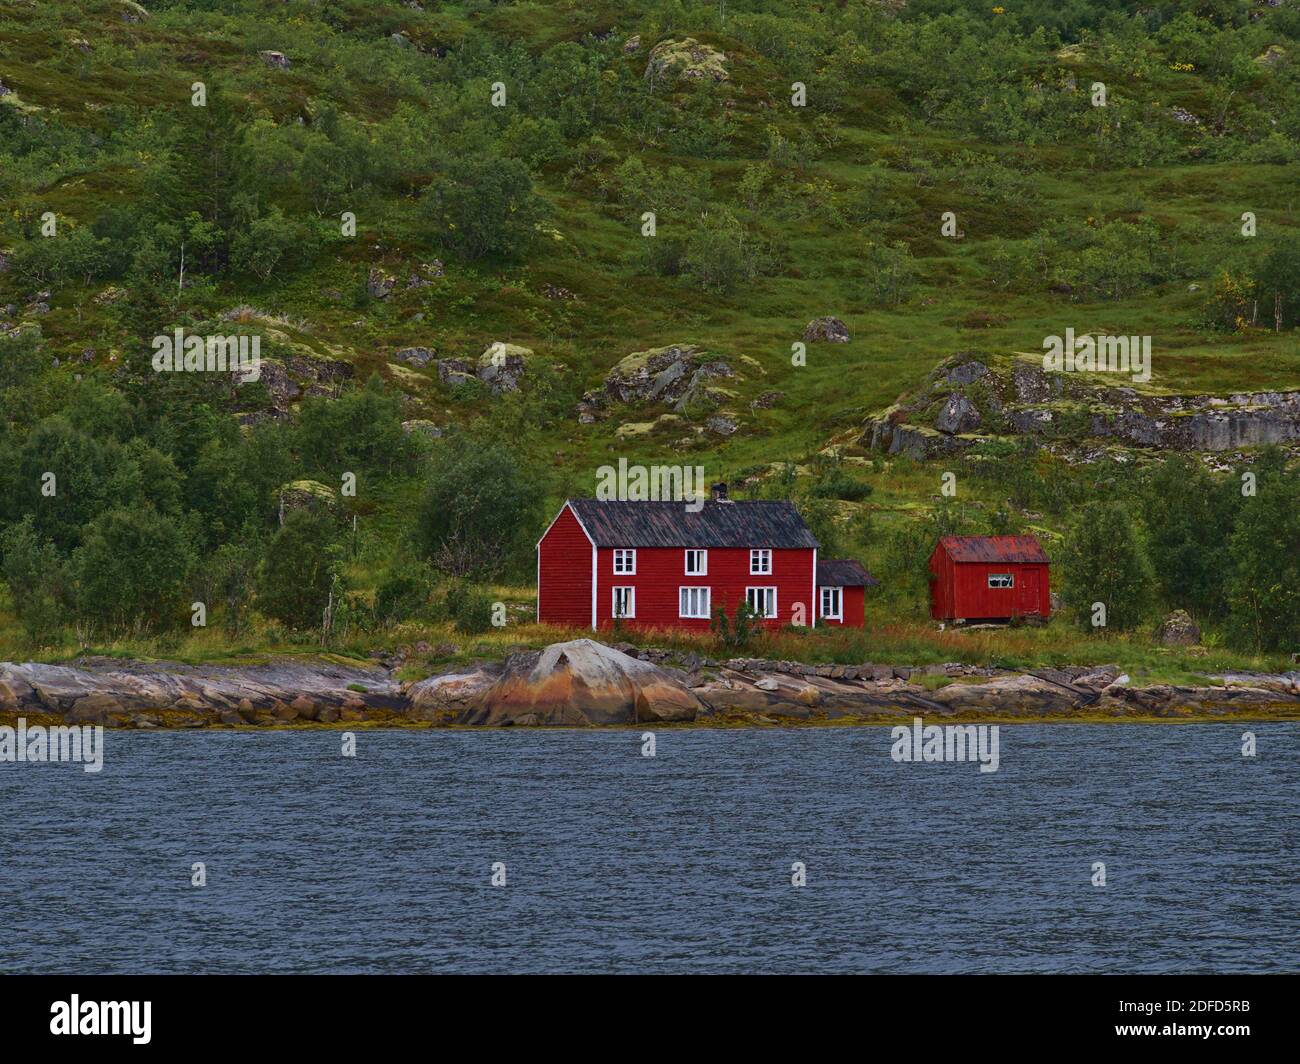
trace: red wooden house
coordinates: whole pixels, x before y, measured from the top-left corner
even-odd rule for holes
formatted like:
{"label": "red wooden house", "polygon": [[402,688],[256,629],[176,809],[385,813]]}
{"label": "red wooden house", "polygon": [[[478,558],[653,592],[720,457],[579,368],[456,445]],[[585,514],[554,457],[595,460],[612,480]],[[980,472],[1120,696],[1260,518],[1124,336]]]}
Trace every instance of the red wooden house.
{"label": "red wooden house", "polygon": [[1034,536],[947,536],[939,540],[929,560],[932,617],[942,621],[1003,620],[1027,616],[1050,617],[1049,559]]}
{"label": "red wooden house", "polygon": [[617,620],[629,627],[707,629],[718,606],[732,617],[741,601],[747,601],[767,627],[826,623],[862,626],[864,586],[875,581],[855,562],[817,562],[818,542],[792,504],[778,501],[729,500],[721,484],[696,513],[682,501],[640,501],[568,500],[538,543],[538,620],[543,623],[602,630]]}

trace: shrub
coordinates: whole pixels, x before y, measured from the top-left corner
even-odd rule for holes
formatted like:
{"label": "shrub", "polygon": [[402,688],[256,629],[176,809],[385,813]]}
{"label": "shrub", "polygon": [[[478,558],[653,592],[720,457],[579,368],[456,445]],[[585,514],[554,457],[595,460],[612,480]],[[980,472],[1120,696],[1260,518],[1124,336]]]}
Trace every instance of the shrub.
{"label": "shrub", "polygon": [[493,626],[493,602],[486,592],[470,585],[457,583],[448,589],[445,599],[445,609],[457,630],[466,634],[481,634],[490,630]]}
{"label": "shrub", "polygon": [[257,585],[257,607],[263,614],[291,628],[308,629],[321,626],[335,580],[332,550],[335,539],[334,522],[328,515],[308,510],[297,510],[289,514],[284,524],[272,538],[258,572]]}

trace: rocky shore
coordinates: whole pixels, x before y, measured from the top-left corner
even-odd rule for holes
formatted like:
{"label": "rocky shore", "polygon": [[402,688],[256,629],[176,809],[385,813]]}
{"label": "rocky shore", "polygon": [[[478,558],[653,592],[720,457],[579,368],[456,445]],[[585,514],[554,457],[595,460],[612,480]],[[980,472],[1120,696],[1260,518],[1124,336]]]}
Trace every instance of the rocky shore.
{"label": "rocky shore", "polygon": [[583,639],[510,655],[504,660],[455,665],[418,682],[400,682],[386,664],[364,665],[338,658],[280,659],[254,665],[190,665],[88,658],[66,665],[0,663],[0,722],[92,724],[123,728],[266,727],[372,724],[401,726],[626,725],[693,722],[702,724],[883,723],[916,716],[989,721],[1300,719],[1300,674],[1218,674],[1199,686],[1135,685],[1115,667],[1042,669],[1018,673],[953,663],[916,668],[885,665],[820,665],[751,659],[714,660]]}

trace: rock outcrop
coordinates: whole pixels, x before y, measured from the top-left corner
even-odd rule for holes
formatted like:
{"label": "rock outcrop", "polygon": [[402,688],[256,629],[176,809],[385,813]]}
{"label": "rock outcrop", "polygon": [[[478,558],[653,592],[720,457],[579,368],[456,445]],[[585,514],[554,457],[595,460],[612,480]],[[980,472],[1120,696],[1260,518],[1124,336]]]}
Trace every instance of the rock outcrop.
{"label": "rock outcrop", "polygon": [[651,50],[645,71],[645,78],[652,83],[685,81],[690,82],[708,81],[723,82],[729,79],[726,54],[710,46],[689,37],[679,40],[668,39],[660,42]]}
{"label": "rock outcrop", "polygon": [[810,321],[803,332],[803,340],[810,343],[815,342],[845,343],[849,342],[851,338],[846,325],[841,319],[831,316],[823,316]]}
{"label": "rock outcrop", "polygon": [[460,721],[466,724],[508,725],[521,724],[584,725],[689,721],[696,718],[703,706],[681,679],[655,665],[587,638],[552,645],[542,651],[517,654],[508,658],[501,678],[471,699]]}
{"label": "rock outcrop", "polygon": [[[17,718],[122,727],[294,726],[376,721],[397,725],[639,725],[702,721],[763,724],[841,720],[875,724],[920,716],[971,721],[1171,718],[1300,720],[1300,674],[1225,673],[1207,676],[1204,685],[1136,684],[1114,667],[1062,667],[1013,672],[953,663],[918,668],[880,664],[834,665],[748,659],[714,661],[689,654],[580,639],[491,661],[452,665],[419,682],[399,684],[392,671],[407,662],[409,647],[371,667],[329,658],[277,660],[248,666],[129,662],[91,657],[66,665],[0,663],[0,724],[12,725]],[[414,651],[436,657],[455,653],[457,648],[418,645]]]}
{"label": "rock outcrop", "polygon": [[[1096,377],[1048,372],[1030,360],[1017,358],[996,366],[965,353],[943,362],[922,385],[867,421],[860,442],[867,448],[923,459],[945,455],[997,437],[1034,435],[1047,447],[1065,446],[1072,459],[1100,453],[1107,447],[1217,453],[1270,444],[1300,444],[1300,391],[1241,393],[1226,395],[1162,395],[1121,384],[1099,385]],[[1077,444],[1093,440],[1091,452]]]}
{"label": "rock outcrop", "polygon": [[655,404],[667,407],[680,414],[693,404],[716,406],[732,397],[715,382],[737,376],[731,364],[695,344],[681,343],[631,353],[619,361],[607,374],[601,391],[585,393],[578,407],[579,422],[589,423],[605,415],[612,404],[619,403],[633,405]]}

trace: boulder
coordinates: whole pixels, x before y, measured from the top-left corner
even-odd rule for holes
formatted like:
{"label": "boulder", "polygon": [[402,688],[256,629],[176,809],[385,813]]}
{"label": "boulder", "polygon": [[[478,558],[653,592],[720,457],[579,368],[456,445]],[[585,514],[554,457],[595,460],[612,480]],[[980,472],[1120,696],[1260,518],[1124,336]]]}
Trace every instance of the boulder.
{"label": "boulder", "polygon": [[623,53],[629,55],[634,54],[640,50],[641,46],[641,38],[639,34],[634,34],[625,41],[622,48]]}
{"label": "boulder", "polygon": [[966,396],[960,393],[953,393],[949,398],[935,421],[935,428],[942,432],[950,435],[971,432],[979,427],[982,420],[978,410]]}
{"label": "boulder", "polygon": [[367,289],[370,296],[375,299],[385,299],[390,295],[396,283],[396,278],[377,267],[372,267],[368,273],[367,284]]}
{"label": "boulder", "polygon": [[528,723],[561,725],[628,724],[694,720],[703,707],[681,678],[657,666],[586,638],[551,645],[544,650],[510,655],[499,680],[471,699],[459,722],[465,724],[511,725]]}
{"label": "boulder", "polygon": [[276,69],[287,70],[291,68],[291,62],[282,52],[271,50],[264,50],[259,52],[259,56],[263,63],[268,66]]}
{"label": "boulder", "polygon": [[423,419],[415,419],[402,422],[403,432],[408,435],[419,434],[432,439],[442,437],[443,429],[434,422]]}
{"label": "boulder", "polygon": [[1166,646],[1189,646],[1199,644],[1201,636],[1201,629],[1186,611],[1179,609],[1169,614],[1157,629],[1156,637],[1160,644]]}
{"label": "boulder", "polygon": [[325,484],[312,480],[300,480],[284,484],[280,490],[279,520],[282,526],[289,513],[301,509],[322,510],[333,509],[337,499],[335,491]]}
{"label": "boulder", "polygon": [[846,325],[841,319],[831,316],[823,316],[810,321],[804,330],[803,337],[804,342],[817,342],[848,343],[851,338]]}
{"label": "boulder", "polygon": [[694,399],[707,397],[709,380],[734,376],[734,372],[728,363],[715,357],[697,344],[684,343],[634,352],[621,359],[606,376],[603,395],[587,394],[580,406],[580,413],[594,414],[607,400],[633,404],[653,402],[672,406],[679,413]]}
{"label": "boulder", "polygon": [[446,385],[453,386],[476,379],[476,367],[467,360],[455,358],[446,358],[438,360],[436,367],[439,380]]}
{"label": "boulder", "polygon": [[680,40],[667,39],[652,47],[644,75],[649,82],[697,82],[702,81],[723,82],[729,80],[726,54],[708,45],[702,44],[693,38],[688,37]]}
{"label": "boulder", "polygon": [[475,375],[495,394],[518,391],[519,383],[526,370],[526,360],[533,356],[533,350],[522,346],[503,342],[493,342],[488,345],[480,356],[475,367]]}
{"label": "boulder", "polygon": [[424,347],[410,347],[396,351],[393,357],[395,361],[418,368],[425,368],[434,360],[434,353],[431,349]]}
{"label": "boulder", "polygon": [[415,720],[432,721],[464,713],[469,703],[490,688],[501,676],[501,667],[495,664],[470,666],[468,670],[452,671],[413,683],[405,690],[409,705],[408,715]]}

